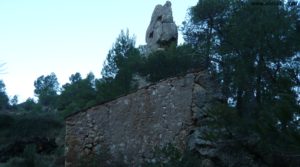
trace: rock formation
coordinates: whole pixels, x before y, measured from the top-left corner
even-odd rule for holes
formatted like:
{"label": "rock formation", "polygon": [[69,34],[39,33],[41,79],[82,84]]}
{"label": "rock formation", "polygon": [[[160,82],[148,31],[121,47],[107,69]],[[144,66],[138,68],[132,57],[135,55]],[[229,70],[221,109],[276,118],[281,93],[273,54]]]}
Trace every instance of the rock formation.
{"label": "rock formation", "polygon": [[146,34],[146,38],[147,48],[150,52],[157,51],[155,50],[166,48],[173,44],[177,44],[178,36],[178,32],[177,27],[173,20],[171,5],[171,1],[167,1],[163,6],[161,5],[157,5],[154,10],[151,19],[150,26],[149,24]]}

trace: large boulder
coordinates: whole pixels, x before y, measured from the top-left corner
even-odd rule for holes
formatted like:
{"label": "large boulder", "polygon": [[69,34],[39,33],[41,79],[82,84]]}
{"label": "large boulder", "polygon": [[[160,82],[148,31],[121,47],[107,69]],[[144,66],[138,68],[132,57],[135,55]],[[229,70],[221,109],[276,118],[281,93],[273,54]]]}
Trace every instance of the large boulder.
{"label": "large boulder", "polygon": [[161,5],[157,5],[154,10],[151,19],[150,25],[149,25],[146,33],[146,37],[147,49],[151,52],[161,49],[164,49],[168,47],[173,44],[177,44],[178,36],[178,32],[177,27],[173,19],[171,6],[171,2],[167,1],[163,6]]}

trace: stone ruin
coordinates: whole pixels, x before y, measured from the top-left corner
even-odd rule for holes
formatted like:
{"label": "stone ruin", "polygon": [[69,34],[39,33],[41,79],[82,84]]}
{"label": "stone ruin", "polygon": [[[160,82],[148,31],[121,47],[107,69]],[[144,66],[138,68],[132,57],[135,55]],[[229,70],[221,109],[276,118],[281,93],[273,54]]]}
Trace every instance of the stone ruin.
{"label": "stone ruin", "polygon": [[190,73],[185,75],[167,79],[140,89],[135,92],[108,102],[74,114],[69,116],[66,120],[66,134],[65,139],[66,143],[65,147],[66,155],[65,167],[79,167],[84,157],[95,156],[99,157],[103,166],[111,166],[116,162],[120,162],[132,166],[140,166],[146,162],[153,162],[159,159],[154,153],[157,147],[162,148],[168,144],[172,144],[181,151],[187,148],[194,150],[198,145],[202,145],[198,152],[205,154],[211,153],[211,144],[206,141],[200,140],[202,133],[197,131],[196,124],[202,124],[207,117],[206,109],[211,107],[213,101],[221,97],[207,72],[200,72],[198,73]]}
{"label": "stone ruin", "polygon": [[[163,148],[171,144],[181,152],[188,150],[196,154],[201,158],[201,164],[199,166],[207,167],[226,166],[263,166],[253,153],[245,149],[238,151],[233,146],[233,140],[216,140],[206,135],[210,135],[224,134],[224,128],[211,127],[212,121],[219,123],[210,112],[210,109],[218,103],[225,100],[218,85],[213,77],[206,71],[201,71],[163,80],[157,83],[146,86],[134,92],[105,103],[71,115],[66,120],[65,153],[65,167],[78,167],[91,157],[96,157],[95,162],[100,166],[112,166],[120,164],[124,164],[124,166],[137,167],[143,166],[146,163],[151,163],[163,160],[165,163],[165,158],[155,154],[157,148]],[[253,138],[254,145],[257,139]]]}
{"label": "stone ruin", "polygon": [[169,47],[174,44],[177,45],[178,37],[178,30],[176,25],[173,19],[172,10],[170,1],[167,1],[163,6],[161,5],[157,5],[154,10],[152,14],[151,20],[146,32],[146,41],[147,45],[146,46],[142,46],[142,51],[146,56],[150,53],[158,50],[162,50]]}
{"label": "stone ruin", "polygon": [[[200,166],[209,167],[214,167],[221,162],[227,166],[247,166],[250,164],[257,166],[252,155],[246,151],[233,153],[226,144],[229,141],[213,141],[205,136],[220,131],[217,129],[212,129],[208,126],[212,118],[209,112],[216,102],[225,101],[219,88],[214,79],[206,70],[201,72],[191,73],[181,76],[166,79],[154,84],[140,84],[147,86],[140,87],[137,91],[80,112],[75,113],[66,118],[65,155],[65,167],[79,167],[86,157],[96,157],[101,159],[100,166],[111,166],[115,163],[123,163],[129,166],[140,166],[146,162],[154,162],[160,159],[154,154],[156,148],[163,148],[169,144],[173,145],[181,151],[188,150],[195,152],[203,159]],[[140,47],[141,52],[147,56],[152,52],[170,47],[173,44],[177,44],[178,35],[177,28],[173,20],[171,6],[171,2],[167,1],[164,5],[157,5],[152,15],[151,21],[146,34],[146,39],[147,45]],[[139,80],[138,76],[134,76]]]}

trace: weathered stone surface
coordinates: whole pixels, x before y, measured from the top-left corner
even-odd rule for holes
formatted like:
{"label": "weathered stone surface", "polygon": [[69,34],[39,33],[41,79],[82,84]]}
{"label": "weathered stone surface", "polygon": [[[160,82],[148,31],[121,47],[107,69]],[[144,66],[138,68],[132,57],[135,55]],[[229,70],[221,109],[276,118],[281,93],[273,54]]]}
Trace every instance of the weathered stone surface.
{"label": "weathered stone surface", "polygon": [[[227,132],[224,128],[212,128],[211,123],[215,121],[210,110],[216,101],[220,101],[224,100],[217,86],[211,77],[205,72],[187,74],[184,76],[167,79],[153,85],[149,85],[140,89],[134,93],[122,97],[104,104],[92,108],[84,112],[80,112],[66,119],[66,167],[76,167],[82,157],[94,155],[98,155],[108,166],[117,161],[121,161],[129,166],[138,166],[144,162],[155,162],[154,151],[156,147],[163,147],[170,143],[182,150],[191,150],[198,153],[203,160],[200,165],[209,167],[218,166],[249,166],[260,166],[255,161],[255,156],[244,150],[236,150],[233,146],[234,141],[229,141],[222,139],[214,139],[207,137],[207,134],[222,134]],[[254,143],[259,139],[254,138]]]}
{"label": "weathered stone surface", "polygon": [[178,36],[178,32],[177,27],[173,20],[171,5],[171,1],[167,1],[163,6],[161,5],[157,5],[154,10],[151,19],[151,21],[148,27],[146,34],[146,38],[147,48],[144,48],[145,52],[152,52],[161,49],[169,47],[172,44],[177,44]]}
{"label": "weathered stone surface", "polygon": [[[155,147],[163,147],[170,143],[182,150],[186,149],[187,145],[192,146],[197,143],[197,139],[193,140],[196,135],[192,131],[195,127],[195,118],[197,112],[207,105],[197,103],[198,108],[192,107],[196,105],[196,100],[202,95],[202,103],[207,103],[212,96],[207,93],[209,89],[201,87],[196,81],[197,76],[202,75],[204,72],[188,74],[182,77],[177,77],[164,80],[156,84],[145,87],[131,94],[119,98],[99,106],[94,107],[84,112],[78,113],[66,119],[66,166],[76,166],[80,158],[85,154],[98,153],[106,149],[112,156],[112,161],[122,155],[121,160],[131,166],[135,166],[144,162],[153,160],[153,151]],[[211,83],[202,83],[206,85]]]}
{"label": "weathered stone surface", "polygon": [[[212,167],[217,166],[263,166],[252,153],[244,149],[237,149],[234,140],[223,138],[212,138],[208,136],[220,135],[228,133],[226,129],[221,127],[211,126],[212,123],[217,121],[210,110],[216,102],[224,101],[222,94],[211,76],[206,72],[201,72],[197,73],[191,73],[181,77],[170,78],[142,88],[135,92],[98,106],[92,108],[86,111],[78,113],[66,119],[66,151],[66,167],[76,167],[82,159],[82,157],[97,155],[102,159],[101,163],[106,163],[110,167],[113,162],[121,161],[129,166],[138,166],[144,162],[156,162],[154,155],[154,148],[159,147],[163,147],[170,143],[181,150],[190,150],[197,153],[202,160],[200,166]],[[252,140],[247,140],[248,144],[253,145],[260,139],[253,134]]]}

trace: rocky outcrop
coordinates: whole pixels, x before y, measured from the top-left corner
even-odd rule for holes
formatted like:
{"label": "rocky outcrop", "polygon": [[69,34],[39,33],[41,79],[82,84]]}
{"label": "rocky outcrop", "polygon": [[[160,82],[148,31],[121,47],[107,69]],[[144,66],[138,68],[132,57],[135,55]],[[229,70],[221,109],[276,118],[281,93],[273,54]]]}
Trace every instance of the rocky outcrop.
{"label": "rocky outcrop", "polygon": [[71,116],[66,119],[66,166],[72,167],[79,163],[81,157],[92,155],[100,155],[102,151],[107,151],[110,156],[105,162],[109,164],[117,160],[117,159],[130,166],[135,166],[146,161],[153,161],[153,152],[156,147],[163,147],[170,143],[177,147],[178,149],[183,150],[192,145],[198,139],[193,139],[196,126],[205,116],[206,108],[210,107],[210,102],[215,100],[220,97],[217,87],[213,85],[211,79],[204,71],[199,73],[192,73],[181,77],[171,78],[149,86],[140,89],[134,93],[130,94],[80,113]]}
{"label": "rocky outcrop", "polygon": [[161,49],[162,49],[166,48],[173,44],[177,44],[178,36],[178,32],[177,27],[173,20],[171,5],[171,1],[167,1],[163,6],[161,5],[157,5],[154,10],[152,15],[150,24],[148,27],[146,34],[146,42],[147,44],[146,49],[147,49],[151,52]]}

